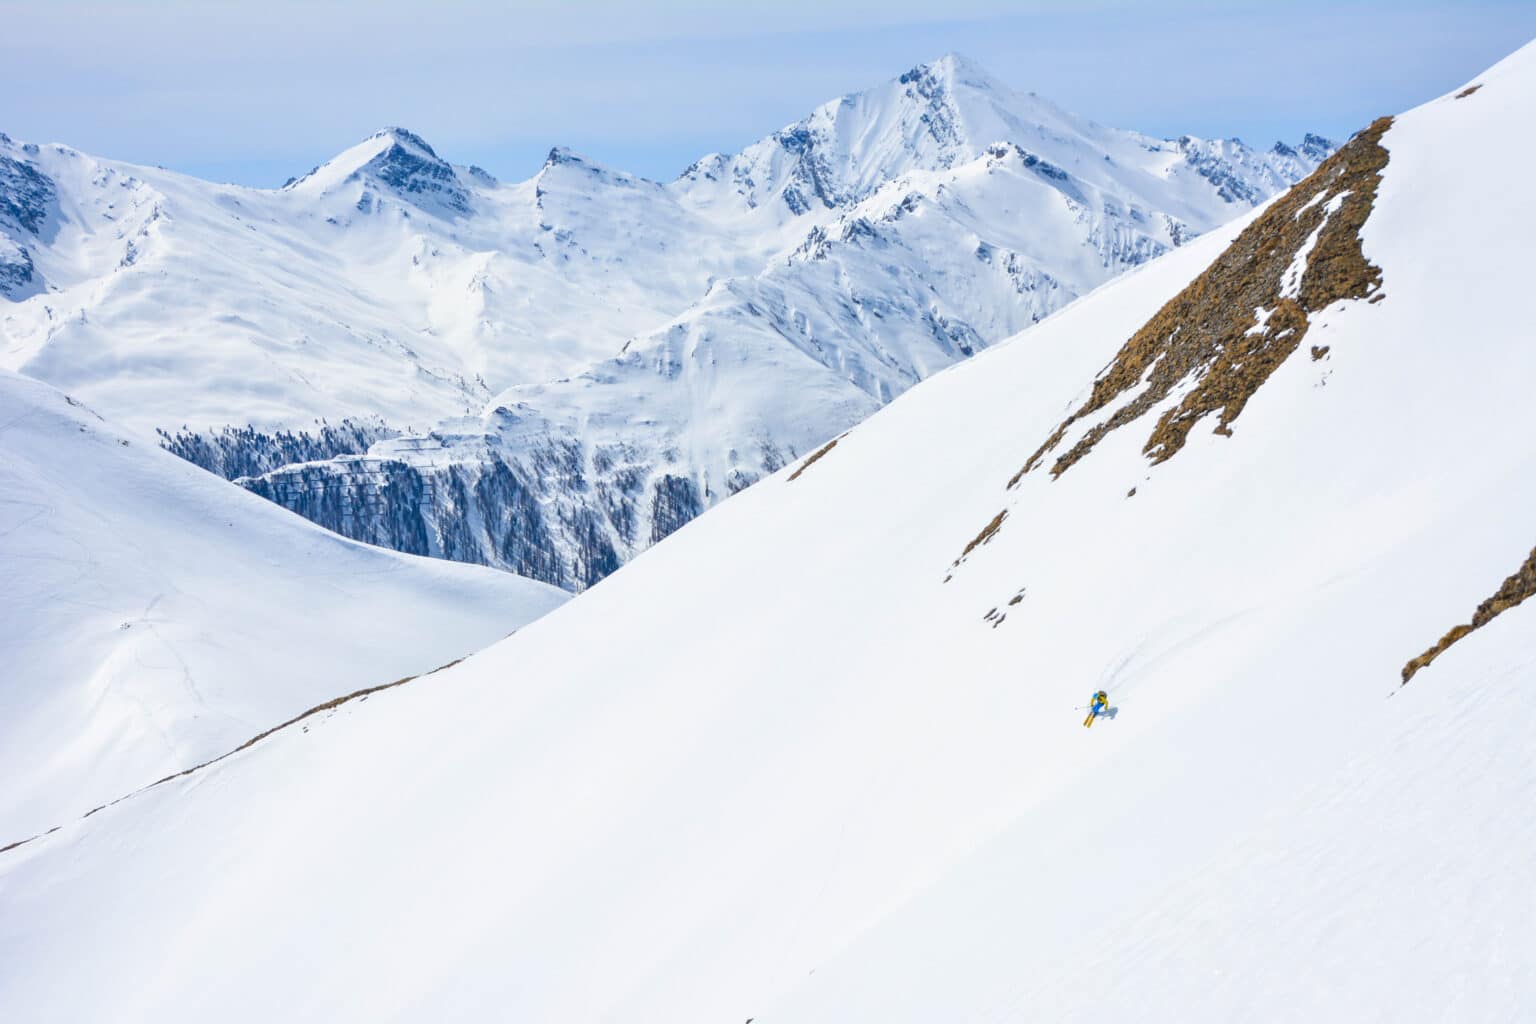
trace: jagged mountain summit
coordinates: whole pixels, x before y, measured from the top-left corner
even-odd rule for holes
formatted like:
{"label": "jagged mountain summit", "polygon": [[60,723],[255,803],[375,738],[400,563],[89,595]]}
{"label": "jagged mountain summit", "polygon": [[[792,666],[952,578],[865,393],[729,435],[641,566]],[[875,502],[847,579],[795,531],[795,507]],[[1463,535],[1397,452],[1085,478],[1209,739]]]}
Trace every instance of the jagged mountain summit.
{"label": "jagged mountain summit", "polygon": [[[1528,738],[1536,663],[1536,460],[1525,240],[1536,227],[1536,194],[1511,186],[1532,158],[1536,53],[1530,46],[1454,93],[1366,127],[1296,188],[915,387],[846,433],[705,515],[543,619],[423,684],[396,688],[0,855],[0,990],[19,1019],[418,1021],[944,1021],[1520,1020],[1535,1008],[1536,892],[1536,764]],[[1086,731],[1079,704],[1102,687],[1112,716]]]}
{"label": "jagged mountain summit", "polygon": [[0,370],[0,646],[0,777],[0,847],[21,840],[139,788],[220,755],[276,724],[340,695],[430,671],[504,636],[562,602],[564,595],[552,587],[481,568],[413,558],[342,539],[241,492],[107,422],[73,399],[39,382]]}
{"label": "jagged mountain summit", "polygon": [[[349,183],[360,183],[365,187],[355,207],[361,212],[370,212],[375,191],[390,195],[449,219],[471,212],[469,190],[460,182],[457,170],[438,156],[426,141],[403,127],[389,127],[300,178],[291,179],[283,185],[283,190],[322,195]],[[495,180],[478,167],[469,170],[487,185],[495,185]]]}
{"label": "jagged mountain summit", "polygon": [[1003,84],[953,55],[827,105],[737,154],[706,157],[669,184],[646,181],[557,148],[530,181],[503,185],[480,169],[450,164],[414,132],[388,128],[276,191],[234,188],[84,156],[62,147],[0,143],[6,231],[11,302],[0,305],[0,337],[7,365],[59,385],[200,464],[345,535],[409,552],[496,565],[579,590],[691,517],[865,417],[913,384],[1036,321],[1110,279],[1241,213],[1308,173],[1332,146],[1318,138],[1261,152],[1234,141],[1164,140],[1102,127]]}
{"label": "jagged mountain summit", "polygon": [[1193,174],[1216,186],[1215,195],[1194,181],[1169,203],[1175,214],[1208,221],[1220,203],[1255,203],[1299,180],[1334,148],[1331,142],[1310,134],[1296,150],[1279,143],[1270,152],[1257,152],[1235,140],[1211,142],[1186,136],[1174,142],[1106,128],[1067,112],[1034,93],[1019,94],[971,60],[954,54],[919,66],[880,87],[830,101],[805,118],[732,155],[713,154],[698,161],[678,181],[690,201],[710,206],[733,205],[782,217],[818,208],[840,209],[867,199],[889,182],[911,172],[951,170],[982,157],[992,143],[1009,142],[1029,149],[1097,187],[1112,183],[1144,188],[1141,173],[1172,181]]}

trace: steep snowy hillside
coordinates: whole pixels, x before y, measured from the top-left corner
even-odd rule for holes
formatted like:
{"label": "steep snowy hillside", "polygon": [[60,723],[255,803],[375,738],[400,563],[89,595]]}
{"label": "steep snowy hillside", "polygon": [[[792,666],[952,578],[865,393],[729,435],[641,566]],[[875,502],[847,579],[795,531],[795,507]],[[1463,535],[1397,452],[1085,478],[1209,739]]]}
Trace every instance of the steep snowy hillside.
{"label": "steep snowy hillside", "polygon": [[0,778],[0,846],[33,834],[164,776],[205,761],[314,705],[356,690],[431,670],[501,637],[560,603],[559,590],[480,568],[436,563],[376,550],[337,538],[106,424],[79,404],[43,384],[0,370],[0,652]]}
{"label": "steep snowy hillside", "polygon": [[[1536,121],[1536,48],[1526,48],[1459,93],[1369,128],[1284,199],[1126,276],[1015,339],[928,381],[839,439],[710,513],[553,614],[422,686],[398,687],[0,856],[0,990],[19,1019],[207,1020],[907,1021],[1092,1020],[1518,1020],[1536,1010],[1533,843],[1536,761],[1522,731],[1535,709],[1536,621],[1529,605],[1536,473],[1524,240],[1536,226],[1536,196],[1495,182],[1532,159],[1523,125]],[[1083,697],[1107,687],[1115,711],[1084,730]],[[1443,652],[1401,687],[1404,670],[1446,637]]]}
{"label": "steep snowy hillside", "polygon": [[[577,367],[559,330],[546,327],[545,378],[488,369],[480,379],[512,384],[488,403],[482,416],[441,421],[428,433],[385,439],[353,458],[372,439],[351,433],[348,455],[326,463],[324,446],[296,443],[289,458],[252,459],[250,434],[181,439],[175,450],[340,533],[401,550],[497,565],[574,589],[589,585],[705,508],[855,423],[920,379],[1043,317],[1109,279],[1226,220],[1301,177],[1332,149],[1320,138],[1261,154],[1235,142],[1163,141],[1101,127],[1010,89],[958,57],[947,57],[869,92],[842,98],[733,157],[709,156],[666,187],[601,170],[557,150],[532,187],[544,234],[536,244],[573,275],[548,295],[593,294],[591,324],[579,298],[530,300],[580,328],[610,358]],[[399,132],[366,144],[291,186],[293,191],[344,195],[367,210],[386,186],[433,196],[458,181],[436,208],[456,224],[527,200],[527,189],[479,194],[418,139]],[[610,292],[631,279],[636,293],[622,298],[630,333],[623,341],[604,327]],[[581,269],[594,259],[610,272],[599,296]]]}

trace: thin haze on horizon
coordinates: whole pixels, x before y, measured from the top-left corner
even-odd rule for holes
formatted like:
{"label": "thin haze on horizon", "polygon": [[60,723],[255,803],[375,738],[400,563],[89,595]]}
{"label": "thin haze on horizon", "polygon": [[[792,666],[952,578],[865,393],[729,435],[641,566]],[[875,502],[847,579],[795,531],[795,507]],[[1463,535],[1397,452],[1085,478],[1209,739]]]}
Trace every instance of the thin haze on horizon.
{"label": "thin haze on horizon", "polygon": [[643,9],[607,0],[497,4],[479,0],[226,3],[187,0],[57,1],[0,5],[8,30],[0,43],[0,130],[29,141],[67,143],[89,152],[249,185],[275,186],[389,123],[410,126],[456,163],[475,163],[510,181],[528,177],[552,145],[568,146],[610,165],[664,181],[707,151],[733,151],[844,93],[867,88],[949,51],[964,53],[1017,89],[1034,91],[1102,123],[1159,135],[1239,136],[1259,146],[1313,131],[1341,139],[1377,115],[1404,109],[1453,87],[1536,36],[1536,4],[1528,0],[1456,3],[1303,0],[1287,5],[1179,0],[1154,5],[1113,0],[951,0],[941,16],[914,0],[709,4],[694,0],[666,0]]}

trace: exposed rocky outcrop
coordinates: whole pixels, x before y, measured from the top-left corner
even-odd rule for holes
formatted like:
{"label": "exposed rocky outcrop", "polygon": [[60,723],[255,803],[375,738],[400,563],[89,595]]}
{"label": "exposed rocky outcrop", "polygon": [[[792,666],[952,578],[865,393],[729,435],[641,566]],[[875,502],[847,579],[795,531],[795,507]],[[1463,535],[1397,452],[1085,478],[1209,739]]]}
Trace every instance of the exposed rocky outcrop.
{"label": "exposed rocky outcrop", "polygon": [[[0,154],[0,223],[6,223],[35,236],[41,234],[51,206],[57,196],[57,190],[52,180],[29,161],[19,160]],[[0,134],[0,142],[10,143],[10,139]]]}
{"label": "exposed rocky outcrop", "polygon": [[0,293],[16,300],[34,291],[39,281],[29,249],[0,236]]}
{"label": "exposed rocky outcrop", "polygon": [[469,212],[469,194],[459,181],[452,166],[440,158],[430,146],[416,134],[400,128],[387,129],[392,141],[388,148],[369,163],[365,169],[390,188],[403,195],[436,198],[440,204],[460,213]]}
{"label": "exposed rocky outcrop", "polygon": [[[22,237],[41,237],[47,223],[49,212],[57,198],[57,190],[52,180],[29,161],[15,159],[0,152],[0,294],[16,302],[41,290],[43,286],[28,245],[14,238],[5,237],[7,232]],[[0,133],[0,144],[13,145],[8,137]],[[23,152],[36,150],[36,146],[25,146]]]}
{"label": "exposed rocky outcrop", "polygon": [[[1092,451],[1107,435],[1157,409],[1163,409],[1142,449],[1155,465],[1169,459],[1182,449],[1193,427],[1210,414],[1219,416],[1214,432],[1227,437],[1249,399],[1301,345],[1315,313],[1340,300],[1381,298],[1382,273],[1361,251],[1360,231],[1370,214],[1388,155],[1380,140],[1393,121],[1382,117],[1356,136],[1249,225],[1215,261],[1130,338],[1095,381],[1086,402],[1066,417],[1007,483],[1010,490],[1054,453],[1050,471],[1056,479]],[[964,548],[955,565],[1000,530],[1005,513],[999,513]],[[1327,355],[1327,346],[1312,346],[1314,361]]]}
{"label": "exposed rocky outcrop", "polygon": [[829,453],[838,443],[841,437],[832,440],[814,452],[797,468],[788,476],[789,481],[797,480],[808,468]]}
{"label": "exposed rocky outcrop", "polygon": [[1067,417],[1010,482],[1011,487],[1059,447],[1078,422],[1105,413],[1053,462],[1050,473],[1057,477],[1090,452],[1106,435],[1164,404],[1180,386],[1192,383],[1180,401],[1161,415],[1142,450],[1157,464],[1181,450],[1190,430],[1205,416],[1220,413],[1215,433],[1227,435],[1249,398],[1302,343],[1312,314],[1339,300],[1369,298],[1381,285],[1381,272],[1362,253],[1359,232],[1369,215],[1388,155],[1379,142],[1392,120],[1384,117],[1362,132],[1243,231],[1218,260],[1169,303],[1125,344],[1110,367],[1098,378],[1086,403]]}
{"label": "exposed rocky outcrop", "polygon": [[[455,168],[440,157],[422,137],[404,128],[389,126],[370,138],[383,144],[374,154],[344,175],[344,181],[369,184],[391,193],[414,206],[452,218],[471,213],[471,191],[459,178]],[[284,189],[304,188],[331,165],[321,165],[302,176],[285,181]],[[354,206],[361,213],[372,213],[376,208],[375,198],[365,191]],[[470,168],[482,186],[495,187],[495,179],[479,168]]]}
{"label": "exposed rocky outcrop", "polygon": [[1469,623],[1457,625],[1450,630],[1433,646],[1404,666],[1401,675],[1402,684],[1406,684],[1418,672],[1427,667],[1451,646],[1506,611],[1520,604],[1536,593],[1536,549],[1533,549],[1519,569],[1505,580],[1494,594],[1478,606]]}

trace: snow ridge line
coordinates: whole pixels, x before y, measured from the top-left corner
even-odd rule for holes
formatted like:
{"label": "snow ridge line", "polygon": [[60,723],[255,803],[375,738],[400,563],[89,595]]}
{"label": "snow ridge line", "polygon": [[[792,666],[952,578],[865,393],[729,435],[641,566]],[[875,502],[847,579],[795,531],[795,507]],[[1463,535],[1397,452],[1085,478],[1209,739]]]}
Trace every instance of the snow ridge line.
{"label": "snow ridge line", "polygon": [[[259,733],[225,753],[183,770],[164,777],[92,809],[81,816],[81,821],[102,810],[137,796],[161,785],[203,770],[251,747],[277,733],[323,712],[333,710],[352,701],[365,699],[370,696],[440,672],[463,662],[468,654],[426,672],[354,691],[314,706],[294,717]],[[0,847],[0,855],[60,830],[61,825]]]}

